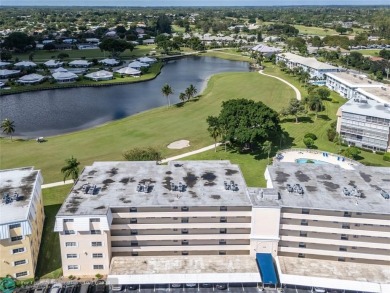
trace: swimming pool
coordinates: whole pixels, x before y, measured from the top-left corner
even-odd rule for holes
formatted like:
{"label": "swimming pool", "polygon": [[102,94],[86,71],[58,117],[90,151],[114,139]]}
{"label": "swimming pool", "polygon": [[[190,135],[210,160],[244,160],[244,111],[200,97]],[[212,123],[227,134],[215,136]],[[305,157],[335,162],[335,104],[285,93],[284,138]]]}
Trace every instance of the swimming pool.
{"label": "swimming pool", "polygon": [[299,164],[303,164],[310,163],[321,165],[326,164],[330,164],[330,163],[318,160],[303,158],[299,158],[301,159],[296,159],[295,162]]}

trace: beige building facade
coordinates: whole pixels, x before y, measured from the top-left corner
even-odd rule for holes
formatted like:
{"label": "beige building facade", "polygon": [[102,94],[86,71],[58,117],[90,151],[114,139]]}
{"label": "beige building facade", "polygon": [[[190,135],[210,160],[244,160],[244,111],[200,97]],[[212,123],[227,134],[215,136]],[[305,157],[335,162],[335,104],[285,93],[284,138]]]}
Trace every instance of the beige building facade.
{"label": "beige building facade", "polygon": [[[157,165],[153,162],[99,162],[85,168],[57,215],[55,229],[60,235],[62,263],[64,275],[93,276],[98,273],[108,276],[109,280],[125,284],[169,283],[196,282],[262,282],[262,273],[256,264],[256,257],[260,254],[269,254],[273,257],[280,283],[299,284],[312,281],[342,289],[357,289],[366,286],[374,288],[371,292],[381,292],[380,285],[390,281],[390,277],[384,273],[390,264],[390,212],[388,195],[390,172],[389,168],[381,168],[357,166],[355,170],[345,170],[333,165],[303,165],[292,163],[277,163],[268,167],[266,172],[267,188],[251,188],[247,187],[238,166],[226,161],[189,161],[185,162],[171,162],[166,165]],[[299,270],[291,264],[308,261],[317,267],[343,266],[350,270],[360,265],[367,265],[378,273],[371,278],[361,273],[355,278],[363,281],[356,282],[351,277],[333,274],[329,271],[314,270],[293,278],[293,272]],[[226,262],[237,267],[234,271],[226,268]],[[247,264],[240,266],[238,258]]]}
{"label": "beige building facade", "polygon": [[1,257],[0,272],[1,277],[8,275],[18,279],[27,279],[34,278],[41,240],[44,221],[44,213],[42,196],[41,191],[41,185],[43,181],[40,171],[32,168],[33,167],[24,168],[0,171],[0,189],[2,196],[2,201],[0,205],[0,253]]}

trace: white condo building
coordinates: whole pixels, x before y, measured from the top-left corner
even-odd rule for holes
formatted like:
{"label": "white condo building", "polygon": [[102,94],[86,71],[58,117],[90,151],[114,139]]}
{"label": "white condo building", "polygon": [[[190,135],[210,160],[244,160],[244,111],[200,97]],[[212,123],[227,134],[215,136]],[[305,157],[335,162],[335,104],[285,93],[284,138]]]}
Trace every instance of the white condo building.
{"label": "white condo building", "polygon": [[390,168],[366,167],[360,166],[355,170],[345,170],[333,165],[301,165],[293,163],[280,163],[268,167],[266,172],[267,188],[248,188],[238,166],[226,161],[178,161],[159,166],[154,162],[97,162],[85,168],[56,216],[55,230],[60,234],[62,264],[64,276],[94,276],[98,273],[108,276],[109,282],[124,284],[213,283],[237,283],[250,282],[274,285],[281,284],[307,285],[372,292],[385,292],[386,284],[390,282],[388,271],[390,263],[390,201],[385,198],[390,190]]}
{"label": "white condo building", "polygon": [[355,99],[349,101],[339,108],[337,115],[337,125],[336,129],[346,143],[350,145],[372,150],[377,151],[390,151],[390,106],[373,100],[361,99],[363,100]]}
{"label": "white condo building", "polygon": [[310,57],[305,57],[301,56],[291,53],[282,53],[276,55],[276,62],[284,61],[288,69],[292,69],[300,67],[310,74],[310,78],[318,80],[325,80],[325,74],[331,72],[338,72],[343,70],[342,68],[336,67],[329,64],[318,61],[316,58]]}

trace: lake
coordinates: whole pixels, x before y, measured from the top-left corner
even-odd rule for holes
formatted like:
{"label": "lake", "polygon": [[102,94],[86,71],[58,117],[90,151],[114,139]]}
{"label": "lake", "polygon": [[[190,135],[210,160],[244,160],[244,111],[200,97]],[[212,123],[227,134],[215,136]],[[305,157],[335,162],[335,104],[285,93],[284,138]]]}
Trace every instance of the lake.
{"label": "lake", "polygon": [[162,86],[167,83],[172,87],[174,94],[170,96],[171,104],[180,102],[178,97],[191,83],[197,88],[199,94],[204,90],[211,75],[223,72],[242,72],[249,71],[249,66],[247,62],[239,62],[210,57],[192,56],[168,62],[163,68],[159,76],[153,80],[132,84],[102,87],[92,87],[41,91],[2,96],[0,98],[0,119],[8,118],[15,121],[15,131],[14,135],[28,138],[43,137],[66,133],[89,128],[111,121],[123,118],[143,111],[162,106],[167,104],[166,98],[161,93]]}

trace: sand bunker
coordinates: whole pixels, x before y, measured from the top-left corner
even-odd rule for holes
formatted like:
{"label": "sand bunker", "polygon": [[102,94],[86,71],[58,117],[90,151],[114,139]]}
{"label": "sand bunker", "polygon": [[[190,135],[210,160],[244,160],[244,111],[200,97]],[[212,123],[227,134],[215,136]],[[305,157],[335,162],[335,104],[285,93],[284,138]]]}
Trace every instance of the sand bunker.
{"label": "sand bunker", "polygon": [[170,149],[182,149],[190,146],[190,145],[188,140],[179,140],[174,142],[173,142],[168,145],[167,147]]}

